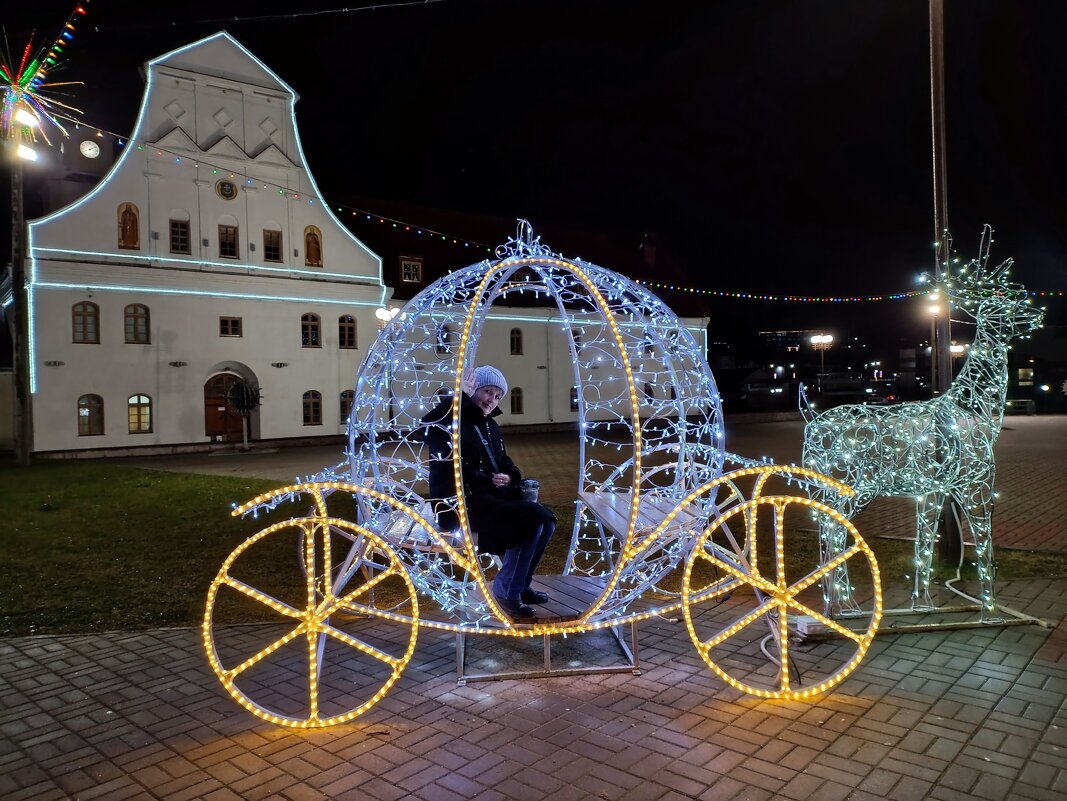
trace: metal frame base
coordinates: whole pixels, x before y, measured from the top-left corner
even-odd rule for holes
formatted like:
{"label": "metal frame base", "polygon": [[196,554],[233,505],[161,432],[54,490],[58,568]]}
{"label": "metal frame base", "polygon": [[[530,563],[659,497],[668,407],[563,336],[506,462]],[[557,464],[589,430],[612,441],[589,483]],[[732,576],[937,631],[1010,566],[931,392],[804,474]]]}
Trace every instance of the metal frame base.
{"label": "metal frame base", "polygon": [[464,686],[468,682],[517,679],[548,678],[573,675],[618,673],[629,672],[636,676],[641,674],[638,655],[639,647],[637,621],[630,621],[630,646],[627,646],[621,630],[621,625],[611,626],[610,630],[625,659],[626,664],[577,668],[553,668],[551,649],[552,634],[543,634],[543,644],[544,666],[543,670],[518,671],[507,671],[488,673],[466,673],[466,632],[457,632],[456,640],[457,686]]}

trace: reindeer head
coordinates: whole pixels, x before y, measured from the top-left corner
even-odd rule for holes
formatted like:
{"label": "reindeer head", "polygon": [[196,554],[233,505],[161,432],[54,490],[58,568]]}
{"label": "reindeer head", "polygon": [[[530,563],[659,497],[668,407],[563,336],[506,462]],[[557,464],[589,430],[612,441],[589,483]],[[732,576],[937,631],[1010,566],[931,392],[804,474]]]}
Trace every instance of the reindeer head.
{"label": "reindeer head", "polygon": [[956,271],[945,270],[943,288],[954,307],[974,318],[978,326],[992,335],[998,340],[1005,343],[1016,337],[1041,327],[1045,310],[1031,306],[1028,294],[1022,285],[1008,281],[1013,261],[1009,258],[996,267],[989,268],[989,251],[992,240],[992,228],[986,224],[983,232],[979,257]]}

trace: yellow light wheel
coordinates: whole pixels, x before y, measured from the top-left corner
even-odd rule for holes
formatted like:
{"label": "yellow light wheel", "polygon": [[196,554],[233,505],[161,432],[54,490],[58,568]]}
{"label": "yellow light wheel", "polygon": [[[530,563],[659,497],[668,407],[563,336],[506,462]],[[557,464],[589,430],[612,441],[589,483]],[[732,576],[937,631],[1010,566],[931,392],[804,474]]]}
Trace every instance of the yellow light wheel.
{"label": "yellow light wheel", "polygon": [[[876,633],[882,612],[881,586],[875,555],[850,522],[825,504],[795,496],[763,496],[739,504],[718,517],[695,543],[685,566],[682,589],[683,611],[690,637],[702,659],[722,679],[735,688],[760,697],[797,700],[822,692],[838,684],[858,666]],[[813,555],[808,564],[817,563],[819,519],[831,518],[846,528],[848,537],[843,552],[808,572],[787,568],[787,546]],[[824,584],[845,574],[838,569],[847,562],[856,597],[865,597],[867,609],[863,614],[833,620],[822,614]],[[731,524],[750,533],[745,554],[723,534]],[[798,637],[799,626],[803,626],[810,636]]]}
{"label": "yellow light wheel", "polygon": [[[295,727],[318,727],[339,724],[360,715],[380,700],[402,673],[414,650],[418,626],[418,606],[415,588],[393,549],[381,537],[358,525],[331,517],[311,516],[273,524],[244,541],[226,559],[209,589],[202,629],[204,647],[213,670],[232,697],[252,713],[272,723]],[[300,548],[303,564],[294,564],[293,548]]]}

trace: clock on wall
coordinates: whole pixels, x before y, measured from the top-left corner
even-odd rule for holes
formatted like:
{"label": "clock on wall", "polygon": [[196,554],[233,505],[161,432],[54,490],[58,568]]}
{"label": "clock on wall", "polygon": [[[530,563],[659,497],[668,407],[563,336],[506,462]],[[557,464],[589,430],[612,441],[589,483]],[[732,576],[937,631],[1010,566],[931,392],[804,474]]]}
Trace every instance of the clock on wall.
{"label": "clock on wall", "polygon": [[98,143],[92,140],[83,140],[79,146],[80,152],[87,158],[94,159],[98,157],[101,151]]}

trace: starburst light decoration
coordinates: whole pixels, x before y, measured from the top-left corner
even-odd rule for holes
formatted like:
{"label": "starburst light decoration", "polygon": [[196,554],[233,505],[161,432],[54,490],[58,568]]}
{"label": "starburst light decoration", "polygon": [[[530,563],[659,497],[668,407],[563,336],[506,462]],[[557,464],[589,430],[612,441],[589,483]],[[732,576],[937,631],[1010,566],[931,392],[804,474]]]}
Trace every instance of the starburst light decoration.
{"label": "starburst light decoration", "polygon": [[23,49],[17,62],[7,52],[3,53],[0,62],[0,87],[3,91],[2,108],[0,112],[0,130],[4,139],[19,148],[19,156],[26,158],[35,158],[33,147],[39,136],[49,145],[48,126],[55,128],[64,136],[68,135],[61,121],[74,121],[72,115],[81,113],[79,109],[59,100],[55,95],[55,88],[80,84],[82,82],[60,82],[48,81],[48,74],[60,64],[65,50],[74,39],[76,24],[86,11],[89,0],[83,0],[76,5],[54,40],[38,42],[32,34]]}
{"label": "starburst light decoration", "polygon": [[[881,613],[880,583],[873,554],[847,520],[825,503],[802,496],[768,494],[768,482],[778,479],[847,496],[851,488],[806,468],[752,462],[723,474],[726,461],[719,394],[699,344],[671,311],[647,289],[603,267],[554,254],[522,220],[515,236],[490,259],[450,274],[425,289],[395,314],[382,314],[383,328],[356,375],[346,460],[303,481],[259,496],[233,510],[236,515],[268,513],[284,502],[313,500],[311,512],[267,527],[234,550],[212,583],[203,624],[203,642],[213,669],[228,692],[251,712],[280,725],[312,727],[350,720],[380,699],[409,660],[417,628],[523,638],[584,633],[682,611],[700,657],[730,686],[765,698],[803,699],[834,686],[858,665],[875,634]],[[546,308],[570,357],[579,472],[575,479],[575,519],[560,585],[586,598],[582,611],[514,620],[498,604],[488,586],[500,561],[478,550],[462,489],[451,497],[428,499],[428,467],[436,460],[450,463],[460,489],[460,403],[438,424],[451,444],[451,453],[429,453],[422,419],[445,398],[457,396],[498,303]],[[850,561],[870,572],[872,610],[865,629],[853,630],[816,611],[820,582]],[[799,576],[787,576],[785,556],[789,536],[813,514],[842,526],[845,545],[829,562]],[[252,642],[233,642],[235,628],[224,626],[226,605],[242,601],[278,624]],[[801,653],[788,649],[796,617],[806,617],[840,636],[843,643]],[[255,572],[272,557],[299,579],[277,589]],[[351,523],[326,508],[335,494],[353,501]],[[300,698],[280,697],[278,688],[298,687]],[[459,522],[452,531],[438,528],[443,516]],[[755,483],[746,502],[738,482]],[[739,613],[747,592],[755,604]]]}
{"label": "starburst light decoration", "polygon": [[[1033,307],[1023,286],[1010,282],[1011,259],[993,268],[988,264],[993,229],[986,225],[977,258],[959,270],[952,269],[950,240],[946,239],[942,291],[956,308],[974,319],[977,330],[966,360],[947,393],[930,400],[890,406],[852,405],[835,407],[810,418],[804,431],[804,466],[838,478],[856,489],[854,496],[824,495],[823,499],[850,520],[876,497],[902,496],[916,499],[917,517],[912,608],[919,611],[936,608],[930,597],[932,561],[941,512],[947,497],[958,503],[973,537],[983,621],[996,622],[995,575],[992,545],[995,462],[993,450],[1001,429],[1006,396],[1009,342],[1040,327],[1044,310]],[[847,613],[856,609],[847,567],[843,566],[824,580],[824,601],[829,614]],[[827,562],[843,549],[844,531],[835,521],[826,519],[819,528],[823,563]]]}

